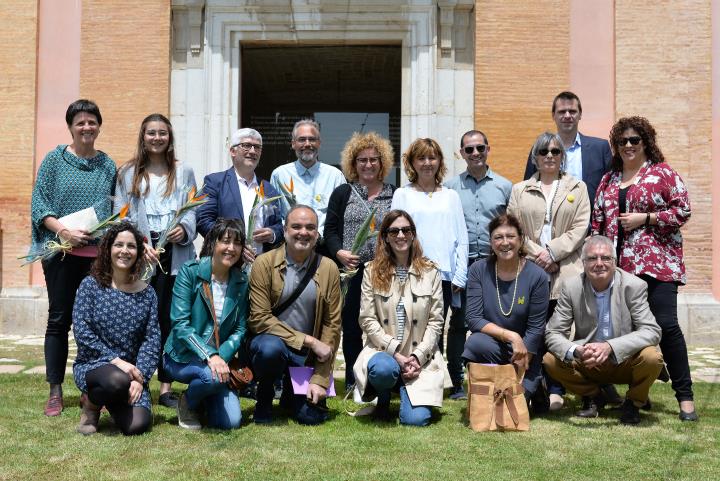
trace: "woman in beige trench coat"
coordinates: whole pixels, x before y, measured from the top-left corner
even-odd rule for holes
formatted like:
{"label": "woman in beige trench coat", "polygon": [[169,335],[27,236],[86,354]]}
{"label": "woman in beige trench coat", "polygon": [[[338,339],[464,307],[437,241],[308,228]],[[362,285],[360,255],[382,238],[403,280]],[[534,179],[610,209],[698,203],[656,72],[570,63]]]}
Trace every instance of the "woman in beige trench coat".
{"label": "woman in beige trench coat", "polygon": [[[564,279],[573,278],[583,272],[580,250],[587,235],[590,220],[591,204],[585,183],[565,172],[566,154],[560,136],[546,131],[538,137],[532,148],[531,157],[538,170],[531,178],[513,186],[507,211],[518,218],[525,234],[525,246],[527,258],[545,270],[549,277],[550,285],[550,299],[547,316],[548,320],[552,316]],[[561,386],[546,375],[547,392],[538,388],[531,402],[536,413],[549,409],[556,410],[562,407],[564,390]]]}
{"label": "woman in beige trench coat", "polygon": [[430,423],[432,406],[440,407],[442,403],[443,389],[451,385],[445,362],[438,350],[438,341],[443,327],[441,274],[430,260],[423,257],[414,222],[407,212],[393,209],[385,217],[380,228],[374,261],[367,264],[362,283],[361,296],[360,326],[366,337],[365,345],[354,366],[357,388],[365,401],[378,397],[375,415],[381,419],[388,419],[391,391],[398,389],[400,396],[400,424],[424,426]]}

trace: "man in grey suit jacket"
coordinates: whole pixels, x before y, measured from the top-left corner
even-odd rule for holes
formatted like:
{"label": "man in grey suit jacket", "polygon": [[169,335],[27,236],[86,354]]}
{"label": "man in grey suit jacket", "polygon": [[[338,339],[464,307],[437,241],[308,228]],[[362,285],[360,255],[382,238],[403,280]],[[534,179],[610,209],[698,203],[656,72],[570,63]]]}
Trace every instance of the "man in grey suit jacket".
{"label": "man in grey suit jacket", "polygon": [[[587,136],[578,132],[579,122],[582,117],[582,106],[577,95],[572,92],[565,91],[558,94],[553,101],[552,108],[552,115],[557,128],[557,133],[561,137],[566,153],[566,163],[565,170],[576,178],[586,183],[591,204],[593,205],[597,188],[604,174],[609,171],[612,157],[609,142],[605,139]],[[524,177],[525,181],[536,172],[536,168],[529,154]]]}
{"label": "man in grey suit jacket", "polygon": [[[612,241],[603,236],[595,236],[586,240],[582,252],[584,273],[575,278],[568,279],[563,286],[555,311],[546,328],[545,340],[548,351],[542,361],[549,374],[569,390],[583,396],[583,409],[576,414],[582,417],[596,417],[606,401],[599,385],[610,383],[629,384],[620,420],[624,424],[640,423],[639,408],[647,402],[649,390],[664,364],[657,346],[662,333],[647,303],[647,284],[639,278],[616,267]],[[574,326],[574,335],[570,337]]]}

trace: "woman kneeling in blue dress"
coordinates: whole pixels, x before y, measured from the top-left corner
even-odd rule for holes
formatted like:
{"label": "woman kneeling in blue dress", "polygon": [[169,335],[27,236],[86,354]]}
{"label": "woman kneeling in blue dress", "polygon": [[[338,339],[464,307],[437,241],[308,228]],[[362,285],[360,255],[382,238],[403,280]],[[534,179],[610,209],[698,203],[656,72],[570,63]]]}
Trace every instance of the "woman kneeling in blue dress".
{"label": "woman kneeling in blue dress", "polygon": [[140,279],[144,249],[142,235],[130,223],[121,223],[110,228],[100,243],[97,257],[92,266],[90,275],[83,280],[78,290],[73,311],[73,329],[78,351],[73,367],[74,380],[82,392],[81,401],[82,410],[78,432],[87,436],[96,432],[102,405],[107,408],[118,428],[126,435],[142,434],[151,428],[152,422],[148,384],[158,364],[160,351],[160,333],[157,320],[157,300],[154,290]]}
{"label": "woman kneeling in blue dress", "polygon": [[240,427],[241,415],[239,397],[228,387],[229,373],[228,364],[242,346],[245,337],[248,312],[248,279],[242,268],[242,253],[245,246],[245,234],[240,220],[218,219],[204,241],[199,260],[189,261],[183,265],[175,281],[171,311],[172,328],[164,349],[164,366],[173,379],[189,385],[178,402],[178,424],[185,429],[198,429],[202,428],[201,417],[204,411],[208,427],[223,429],[234,429]]}

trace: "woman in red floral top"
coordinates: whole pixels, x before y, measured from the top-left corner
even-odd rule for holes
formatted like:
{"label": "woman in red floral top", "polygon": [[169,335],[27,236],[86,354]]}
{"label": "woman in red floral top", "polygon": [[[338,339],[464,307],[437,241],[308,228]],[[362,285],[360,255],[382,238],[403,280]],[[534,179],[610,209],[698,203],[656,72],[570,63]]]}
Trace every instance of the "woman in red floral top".
{"label": "woman in red floral top", "polygon": [[603,177],[597,191],[592,217],[592,233],[605,235],[615,242],[617,262],[622,269],[638,276],[647,282],[649,306],[662,330],[661,350],[665,359],[680,408],[680,420],[694,422],[697,418],[694,408],[692,386],[685,340],[677,319],[677,298],[678,286],[687,283],[683,257],[681,227],[690,218],[691,212],[687,190],[682,179],[666,162],[656,142],[656,132],[647,119],[640,117],[628,117],[619,119],[611,129],[610,138],[613,154],[611,171]]}

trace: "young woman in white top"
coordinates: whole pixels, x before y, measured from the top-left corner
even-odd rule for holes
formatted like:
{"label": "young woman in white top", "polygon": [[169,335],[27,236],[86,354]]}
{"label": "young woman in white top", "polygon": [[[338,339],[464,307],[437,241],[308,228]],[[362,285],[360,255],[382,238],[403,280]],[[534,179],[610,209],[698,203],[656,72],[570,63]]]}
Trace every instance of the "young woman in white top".
{"label": "young woman in white top", "polygon": [[[131,204],[128,216],[145,238],[145,260],[156,268],[150,282],[156,292],[158,300],[158,316],[161,332],[161,341],[164,346],[170,330],[170,307],[175,277],[183,263],[196,257],[193,242],[196,236],[194,210],[187,213],[178,226],[172,229],[167,238],[169,242],[161,249],[155,249],[161,234],[170,224],[179,208],[187,201],[187,189],[195,187],[195,177],[192,169],[175,159],[174,137],[171,123],[165,116],[156,113],[146,117],[141,124],[135,156],[122,166],[118,175],[114,211],[118,212],[126,203]],[[171,390],[171,380],[161,363],[158,369],[158,378],[161,384],[159,403],[165,407],[177,408],[177,398]]]}

